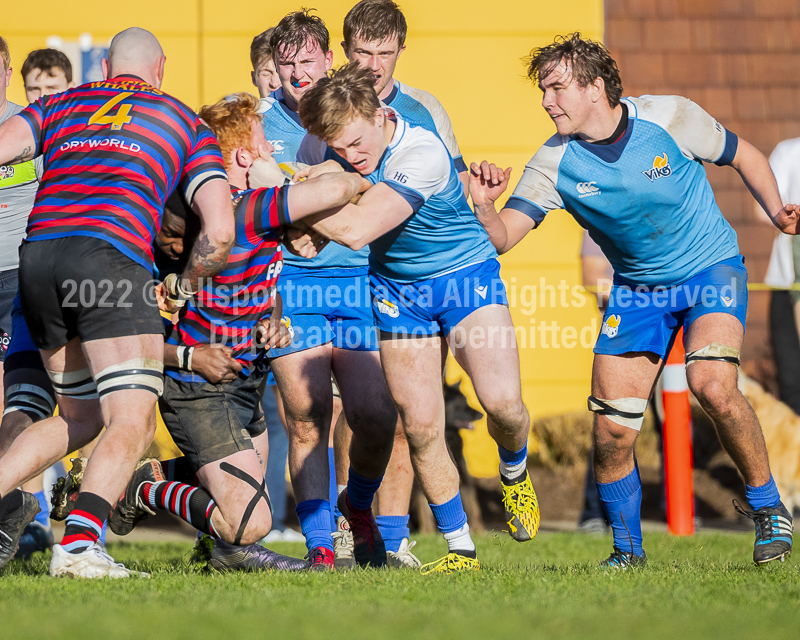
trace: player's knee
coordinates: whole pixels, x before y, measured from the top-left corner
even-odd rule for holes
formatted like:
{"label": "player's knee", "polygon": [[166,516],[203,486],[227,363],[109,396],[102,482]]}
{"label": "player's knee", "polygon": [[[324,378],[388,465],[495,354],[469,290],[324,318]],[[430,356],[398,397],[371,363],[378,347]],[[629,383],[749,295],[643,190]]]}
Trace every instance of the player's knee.
{"label": "player's knee", "polygon": [[432,419],[426,420],[420,419],[409,421],[404,423],[405,433],[409,448],[417,452],[426,450],[437,443],[438,441],[443,440],[443,428],[436,420]]}
{"label": "player's knee", "polygon": [[488,398],[481,397],[481,404],[488,416],[496,425],[501,426],[508,424],[515,424],[529,415],[519,393],[514,392],[512,393],[494,393]]}
{"label": "player's knee", "polygon": [[[272,525],[272,519],[270,510],[266,505],[262,504],[253,511],[243,533],[239,545],[244,546],[256,543],[268,534]],[[235,543],[235,538],[229,542]]]}
{"label": "player's knee", "polygon": [[347,416],[347,422],[354,434],[366,436],[373,440],[378,440],[388,442],[393,438],[397,422],[397,413],[394,405],[371,404],[367,406],[358,407]]}
{"label": "player's knee", "polygon": [[736,396],[739,393],[735,383],[718,377],[708,376],[696,376],[689,376],[689,385],[692,392],[706,411],[716,415],[724,415],[730,412]]}

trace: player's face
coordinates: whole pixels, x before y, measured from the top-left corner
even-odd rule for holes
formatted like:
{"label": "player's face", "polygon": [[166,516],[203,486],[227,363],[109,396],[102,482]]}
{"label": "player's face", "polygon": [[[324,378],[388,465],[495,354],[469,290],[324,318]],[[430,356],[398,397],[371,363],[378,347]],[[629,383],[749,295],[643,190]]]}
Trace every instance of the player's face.
{"label": "player's face", "polygon": [[[254,161],[257,157],[265,162],[259,163],[258,170],[258,185],[264,187],[274,187],[283,185],[285,176],[273,156],[274,148],[272,144],[266,140],[262,124],[262,122],[251,121],[251,152]],[[252,186],[250,183],[250,176],[249,171],[253,169],[252,163],[248,169],[248,186]],[[259,148],[261,148],[261,155],[259,155]]]}
{"label": "player's face", "polygon": [[357,37],[353,37],[349,48],[345,47],[345,53],[349,62],[357,62],[363,67],[369,68],[376,77],[375,91],[382,100],[387,97],[391,90],[390,84],[393,78],[393,74],[400,54],[404,51],[405,45],[400,47],[396,36],[391,36],[381,42],[363,40]]}
{"label": "player's face", "polygon": [[273,58],[268,58],[259,65],[252,73],[252,79],[254,86],[258,88],[260,98],[267,97],[271,93],[281,87],[281,83],[274,62]]}
{"label": "player's face", "polygon": [[172,214],[169,209],[165,209],[162,219],[161,229],[156,238],[156,243],[163,253],[173,260],[178,260],[184,252],[184,237],[186,230],[185,220],[176,215]]}
{"label": "player's face", "polygon": [[333,58],[333,51],[324,52],[316,41],[309,39],[295,54],[284,47],[277,53],[277,70],[285,96],[292,107],[296,106],[303,94],[314,86],[317,81],[327,76],[332,64]]}
{"label": "player's face", "polygon": [[561,61],[539,85],[543,93],[542,105],[553,120],[560,135],[576,135],[581,133],[592,112],[593,101],[587,86],[583,87],[574,79],[569,65]]}
{"label": "player's face", "polygon": [[27,99],[29,103],[34,102],[44,96],[60,93],[67,90],[70,86],[62,69],[53,69],[55,76],[38,69],[33,69],[24,79],[25,90]]}
{"label": "player's face", "polygon": [[13,70],[10,66],[0,78],[0,101],[5,101],[6,97],[6,92],[9,85]]}
{"label": "player's face", "polygon": [[382,109],[379,109],[374,120],[367,120],[359,116],[350,121],[344,128],[339,137],[329,143],[330,148],[349,163],[357,171],[363,175],[368,175],[375,171],[387,145],[385,138],[386,119]]}

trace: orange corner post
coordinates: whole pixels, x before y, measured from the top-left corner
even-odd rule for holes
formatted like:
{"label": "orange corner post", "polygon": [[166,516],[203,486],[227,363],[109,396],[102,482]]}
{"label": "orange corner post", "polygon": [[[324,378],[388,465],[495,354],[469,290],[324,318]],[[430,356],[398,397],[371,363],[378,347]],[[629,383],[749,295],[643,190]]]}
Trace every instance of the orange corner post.
{"label": "orange corner post", "polygon": [[691,420],[689,393],[684,362],[685,352],[683,341],[683,330],[681,329],[669,354],[663,373],[663,394],[664,416],[663,432],[667,514],[667,519],[669,532],[675,535],[694,535],[694,509],[693,498]]}

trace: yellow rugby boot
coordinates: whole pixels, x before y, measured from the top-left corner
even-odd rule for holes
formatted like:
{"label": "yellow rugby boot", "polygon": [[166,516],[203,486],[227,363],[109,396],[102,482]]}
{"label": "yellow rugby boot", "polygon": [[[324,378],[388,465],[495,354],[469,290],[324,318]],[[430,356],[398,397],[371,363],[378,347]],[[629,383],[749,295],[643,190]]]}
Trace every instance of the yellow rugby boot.
{"label": "yellow rugby boot", "polygon": [[540,513],[537,498],[527,469],[524,475],[518,479],[511,481],[501,475],[505,519],[508,525],[510,536],[518,542],[530,541],[538,532],[540,521]]}

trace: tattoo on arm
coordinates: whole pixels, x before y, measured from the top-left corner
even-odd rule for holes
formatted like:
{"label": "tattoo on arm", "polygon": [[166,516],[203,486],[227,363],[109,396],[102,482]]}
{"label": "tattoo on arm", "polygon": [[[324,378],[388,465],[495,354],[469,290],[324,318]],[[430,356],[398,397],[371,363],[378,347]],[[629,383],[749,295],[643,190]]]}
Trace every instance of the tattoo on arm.
{"label": "tattoo on arm", "polygon": [[212,277],[222,271],[226,264],[230,251],[228,247],[217,247],[213,245],[206,234],[202,234],[197,238],[192,249],[188,264],[182,276],[183,286],[195,292],[199,289],[198,283],[203,279]]}
{"label": "tattoo on arm", "polygon": [[27,146],[22,152],[11,160],[8,164],[16,164],[28,161],[34,158],[31,146]]}

